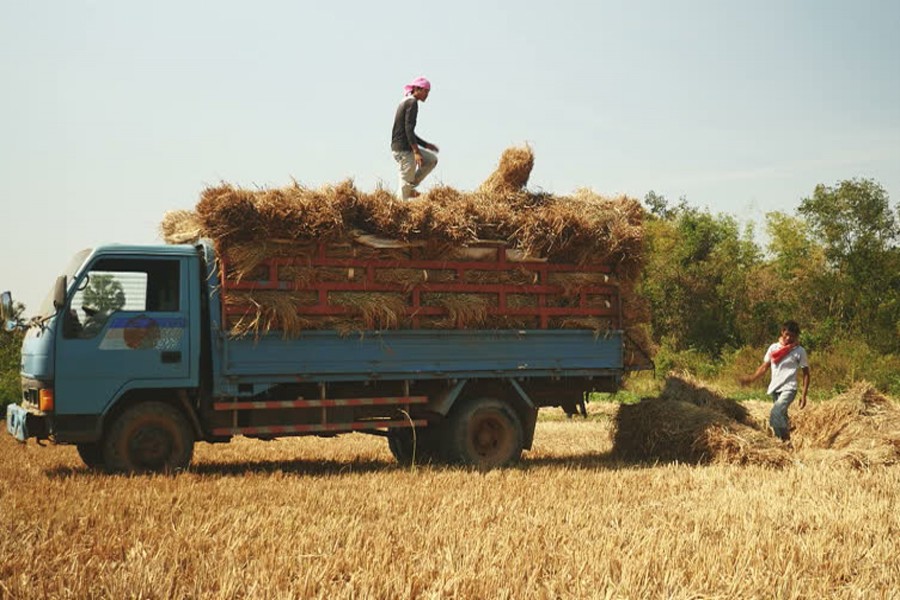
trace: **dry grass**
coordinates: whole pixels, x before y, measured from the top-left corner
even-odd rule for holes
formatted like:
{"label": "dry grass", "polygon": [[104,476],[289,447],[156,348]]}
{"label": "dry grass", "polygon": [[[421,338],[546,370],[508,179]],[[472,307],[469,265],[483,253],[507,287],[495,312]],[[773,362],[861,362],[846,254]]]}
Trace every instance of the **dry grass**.
{"label": "dry grass", "polygon": [[796,405],[792,408],[792,445],[786,446],[769,434],[767,423],[770,405],[766,403],[739,404],[693,378],[673,374],[668,377],[660,396],[622,407],[615,416],[615,453],[623,459],[641,461],[677,461],[691,463],[708,463],[751,464],[778,467],[788,466],[799,460],[809,462],[843,462],[857,468],[900,464],[900,404],[881,395],[868,384],[858,384],[844,395],[802,410]]}
{"label": "dry grass", "polygon": [[[425,254],[440,258],[450,246],[463,246],[482,240],[501,240],[524,255],[580,264],[602,263],[612,265],[622,280],[635,278],[643,258],[643,209],[638,201],[627,197],[605,198],[588,190],[561,197],[524,190],[535,160],[531,148],[510,148],[504,152],[497,169],[475,192],[463,192],[447,186],[437,186],[417,200],[398,202],[383,188],[370,193],[358,190],[350,180],[312,190],[294,183],[286,187],[247,190],[225,183],[203,190],[194,212],[176,211],[167,214],[161,227],[166,242],[184,241],[186,235],[208,237],[216,241],[221,251],[242,248],[231,260],[241,268],[250,268],[277,243],[346,242],[359,232],[425,245]],[[259,244],[262,248],[250,249],[246,246]]]}
{"label": "dry grass", "polygon": [[534,446],[520,467],[486,473],[443,467],[400,468],[393,463],[382,439],[355,434],[335,439],[301,438],[264,442],[239,439],[229,445],[198,445],[192,470],[175,476],[106,477],[83,469],[72,447],[19,446],[8,436],[0,437],[0,499],[5,511],[0,530],[0,597],[9,598],[704,598],[893,598],[900,586],[897,492],[900,487],[900,468],[886,466],[853,469],[844,462],[807,460],[803,450],[795,451],[791,465],[780,470],[761,466],[662,464],[640,466],[613,458],[612,442],[616,405],[591,403],[588,420],[552,417],[539,423]]}
{"label": "dry grass", "polygon": [[165,213],[159,227],[160,234],[167,243],[176,244],[194,243],[198,241],[202,234],[202,224],[200,223],[196,213],[188,210],[173,210]]}
{"label": "dry grass", "polygon": [[480,185],[480,190],[487,193],[502,194],[521,191],[526,186],[534,164],[534,154],[529,146],[517,148],[515,147],[506,149],[501,156],[500,162],[494,172]]}

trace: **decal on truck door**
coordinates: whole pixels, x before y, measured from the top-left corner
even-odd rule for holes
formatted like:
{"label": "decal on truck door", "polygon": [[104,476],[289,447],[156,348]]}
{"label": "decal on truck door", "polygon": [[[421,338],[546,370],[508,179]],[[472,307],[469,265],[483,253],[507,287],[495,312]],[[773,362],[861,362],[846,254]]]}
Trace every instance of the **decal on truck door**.
{"label": "decal on truck door", "polygon": [[180,317],[152,318],[143,314],[136,316],[123,316],[114,318],[110,324],[104,337],[99,347],[100,350],[125,350],[142,349],[173,350],[178,349],[186,326],[185,318]]}

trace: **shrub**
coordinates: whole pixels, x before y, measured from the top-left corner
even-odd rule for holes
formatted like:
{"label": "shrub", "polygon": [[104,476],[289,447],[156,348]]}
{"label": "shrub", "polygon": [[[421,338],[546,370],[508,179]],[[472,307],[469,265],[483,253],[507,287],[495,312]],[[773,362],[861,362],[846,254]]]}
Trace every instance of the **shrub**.
{"label": "shrub", "polygon": [[20,330],[12,333],[0,332],[0,418],[5,418],[7,405],[18,401],[21,396],[20,371],[20,353],[23,334]]}

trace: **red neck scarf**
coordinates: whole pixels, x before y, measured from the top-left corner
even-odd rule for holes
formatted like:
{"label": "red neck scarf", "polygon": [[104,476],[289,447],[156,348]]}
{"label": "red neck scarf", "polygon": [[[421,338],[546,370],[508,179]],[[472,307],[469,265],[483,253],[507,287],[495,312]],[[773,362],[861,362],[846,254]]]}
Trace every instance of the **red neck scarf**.
{"label": "red neck scarf", "polygon": [[795,344],[786,345],[782,345],[771,353],[771,359],[774,364],[777,364],[797,346],[796,342]]}

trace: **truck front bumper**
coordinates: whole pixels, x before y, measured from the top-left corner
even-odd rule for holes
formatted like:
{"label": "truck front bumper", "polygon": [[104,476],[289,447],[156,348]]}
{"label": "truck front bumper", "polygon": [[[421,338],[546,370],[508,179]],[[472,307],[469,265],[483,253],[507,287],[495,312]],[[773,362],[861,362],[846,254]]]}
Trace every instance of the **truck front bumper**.
{"label": "truck front bumper", "polygon": [[19,405],[13,404],[7,405],[6,416],[6,424],[7,432],[21,442],[25,442],[30,437],[35,437],[43,439],[47,438],[49,433],[49,429],[47,416],[40,412],[31,410]]}

